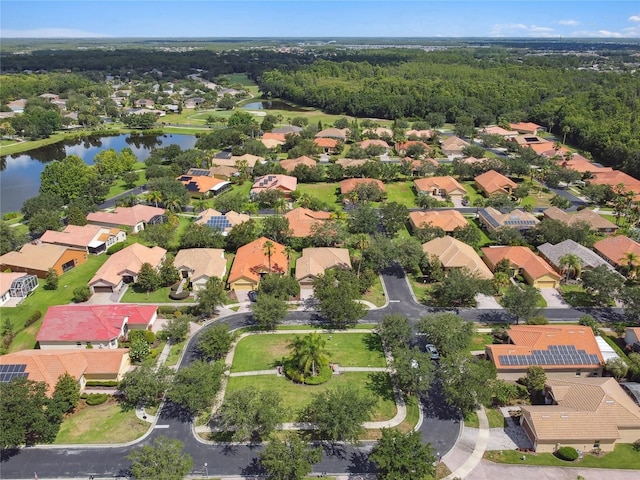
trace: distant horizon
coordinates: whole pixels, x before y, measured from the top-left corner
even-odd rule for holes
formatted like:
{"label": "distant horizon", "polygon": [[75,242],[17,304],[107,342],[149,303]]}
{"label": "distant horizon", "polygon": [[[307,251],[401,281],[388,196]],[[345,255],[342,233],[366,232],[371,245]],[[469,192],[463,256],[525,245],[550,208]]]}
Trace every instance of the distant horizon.
{"label": "distant horizon", "polygon": [[216,38],[442,38],[524,38],[627,39],[640,38],[640,3],[636,0],[538,0],[534,2],[527,0],[402,0],[393,2],[373,0],[184,0],[129,1],[113,0],[80,1],[76,0],[3,0],[0,4],[0,39],[108,39],[129,38],[150,39],[173,38],[189,39]]}

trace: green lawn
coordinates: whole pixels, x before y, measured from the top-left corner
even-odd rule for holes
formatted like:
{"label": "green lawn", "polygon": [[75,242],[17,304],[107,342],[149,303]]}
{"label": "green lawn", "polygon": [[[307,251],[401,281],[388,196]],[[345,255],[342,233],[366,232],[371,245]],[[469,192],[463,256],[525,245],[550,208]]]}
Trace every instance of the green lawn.
{"label": "green lawn", "polygon": [[473,204],[476,199],[483,198],[483,196],[476,190],[474,181],[463,181],[465,182],[461,182],[467,192],[467,195],[469,199],[469,205],[473,205]]}
{"label": "green lawn", "polygon": [[302,194],[306,193],[313,197],[320,199],[330,205],[342,207],[342,205],[338,200],[338,196],[336,193],[339,189],[339,183],[310,183],[298,184],[297,190]]}
{"label": "green lawn", "polygon": [[561,284],[560,286],[560,290],[565,301],[572,306],[577,307],[586,307],[595,306],[593,299],[589,293],[587,293],[581,285]]}
{"label": "green lawn", "polygon": [[477,228],[480,233],[481,240],[478,246],[480,248],[490,245],[494,243],[488,236],[485,231],[481,226],[479,221],[474,218],[467,218],[468,222]]}
{"label": "green lawn", "polygon": [[470,348],[471,351],[485,350],[485,346],[493,343],[493,336],[489,333],[479,332],[475,332],[472,338],[472,342]]}
{"label": "green lawn", "polygon": [[[379,337],[372,333],[325,333],[321,336],[326,340],[326,347],[330,362],[340,364],[341,366],[384,367],[386,363]],[[288,356],[290,351],[287,345],[296,336],[293,334],[260,334],[246,337],[238,342],[230,372],[239,372],[270,369],[277,366],[282,358]]]}
{"label": "green lawn", "polygon": [[[124,192],[130,189],[125,184],[122,179],[118,179],[115,184],[111,186],[107,195],[107,198],[111,198]],[[139,174],[138,175],[138,179],[135,183],[135,186],[140,186],[145,184],[146,182],[145,172],[143,170],[135,173]]]}
{"label": "green lawn", "polygon": [[135,411],[122,412],[118,403],[110,398],[106,403],[96,406],[79,406],[78,410],[63,421],[58,434],[54,442],[56,444],[87,444],[122,443],[134,440],[142,435],[150,428],[151,425],[136,418]]}
{"label": "green lawn", "polygon": [[123,303],[177,303],[175,304],[194,302],[196,301],[194,297],[189,297],[183,300],[177,301],[169,298],[170,288],[168,287],[163,287],[153,292],[145,293],[147,292],[136,292],[132,286],[129,286],[121,301]]}
{"label": "green lawn", "polygon": [[383,307],[386,301],[383,288],[382,283],[379,276],[376,276],[375,282],[371,288],[363,295],[362,299],[371,302],[378,307]]}
{"label": "green lawn", "polygon": [[640,465],[640,452],[635,451],[632,445],[628,444],[617,444],[613,452],[597,456],[586,453],[582,459],[573,462],[569,462],[561,460],[549,453],[525,453],[526,460],[522,460],[523,453],[514,450],[494,451],[486,451],[483,458],[499,463],[531,465],[538,465],[568,467],[605,468],[626,469],[638,469]]}
{"label": "green lawn", "polygon": [[300,411],[305,407],[320,393],[338,385],[353,385],[376,396],[378,400],[373,412],[371,421],[377,421],[388,420],[394,417],[397,412],[389,375],[385,373],[349,372],[339,375],[335,375],[325,384],[312,386],[296,384],[285,378],[273,375],[242,377],[230,377],[227,386],[227,393],[251,386],[260,389],[277,391],[281,397],[287,413],[285,422],[298,421]]}
{"label": "green lawn", "polygon": [[95,256],[90,255],[86,262],[63,274],[59,279],[59,286],[57,290],[44,290],[44,280],[39,280],[40,285],[25,301],[15,308],[0,307],[0,317],[5,318],[10,318],[14,326],[14,330],[17,334],[9,349],[10,352],[34,348],[36,336],[42,322],[42,319],[24,330],[25,321],[36,311],[40,311],[44,317],[49,306],[69,304],[73,296],[73,290],[78,287],[87,285],[97,270],[107,259],[106,255]]}
{"label": "green lawn", "polygon": [[176,365],[179,359],[186,342],[186,340],[172,345],[170,351],[169,355],[168,355],[164,365],[168,366],[172,366]]}
{"label": "green lawn", "polygon": [[489,424],[489,428],[502,428],[506,426],[506,420],[503,414],[498,410],[494,408],[485,408],[485,412],[487,416]]}
{"label": "green lawn", "polygon": [[405,182],[389,183],[385,185],[387,193],[387,202],[396,202],[406,206],[409,208],[416,208],[415,200],[416,196],[412,188],[414,182],[410,181]]}
{"label": "green lawn", "polygon": [[420,303],[427,304],[431,298],[430,294],[433,284],[425,283],[421,282],[414,274],[410,274],[406,276],[409,280],[409,281],[414,294]]}

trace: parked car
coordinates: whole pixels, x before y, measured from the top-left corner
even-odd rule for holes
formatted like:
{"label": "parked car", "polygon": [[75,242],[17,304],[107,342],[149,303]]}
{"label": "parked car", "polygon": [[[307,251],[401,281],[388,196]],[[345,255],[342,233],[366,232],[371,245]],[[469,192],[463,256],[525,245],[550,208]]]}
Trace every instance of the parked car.
{"label": "parked car", "polygon": [[426,352],[430,354],[430,358],[433,360],[439,360],[440,358],[439,353],[436,348],[433,344],[427,344],[425,347]]}
{"label": "parked car", "polygon": [[255,291],[249,291],[248,293],[248,297],[251,302],[256,302],[257,300],[257,292]]}

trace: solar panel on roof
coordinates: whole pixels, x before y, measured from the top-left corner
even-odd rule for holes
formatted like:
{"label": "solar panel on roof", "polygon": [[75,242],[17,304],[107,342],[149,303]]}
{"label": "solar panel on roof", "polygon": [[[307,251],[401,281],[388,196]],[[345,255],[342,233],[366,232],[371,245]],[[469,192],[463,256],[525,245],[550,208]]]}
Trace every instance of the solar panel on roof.
{"label": "solar panel on roof", "polygon": [[10,364],[6,365],[0,365],[0,382],[6,383],[12,380],[17,377],[28,377],[28,373],[25,374],[26,364]]}
{"label": "solar panel on roof", "polygon": [[224,216],[212,216],[207,220],[206,225],[211,228],[222,230],[229,228],[232,226],[228,219]]}

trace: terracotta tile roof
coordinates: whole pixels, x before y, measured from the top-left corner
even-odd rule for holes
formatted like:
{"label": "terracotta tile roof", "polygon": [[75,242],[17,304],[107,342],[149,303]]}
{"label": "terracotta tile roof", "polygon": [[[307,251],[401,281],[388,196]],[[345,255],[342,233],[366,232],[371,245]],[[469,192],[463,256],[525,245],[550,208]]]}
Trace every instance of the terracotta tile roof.
{"label": "terracotta tile roof", "polygon": [[153,319],[157,311],[157,306],[149,305],[117,304],[113,305],[68,305],[52,306],[48,308],[37,336],[37,341],[56,342],[54,341],[73,342],[81,341],[102,342],[108,341],[118,338],[126,318],[129,325],[148,325]]}
{"label": "terracotta tile roof", "polygon": [[455,191],[459,191],[461,193],[466,194],[466,189],[457,180],[450,176],[440,176],[438,177],[428,177],[414,180],[414,184],[418,193],[423,192],[430,193],[434,189],[442,189],[448,194]]}
{"label": "terracotta tile roof", "polygon": [[137,275],[143,263],[148,263],[157,268],[166,254],[166,250],[157,246],[150,248],[138,243],[134,243],[111,255],[103,265],[98,269],[96,273],[90,281],[89,285],[99,282],[104,282],[113,286],[118,285],[123,275],[130,274]]}
{"label": "terracotta tile roof", "polygon": [[315,138],[314,141],[315,144],[323,148],[336,148],[338,144],[338,141],[332,138]]}
{"label": "terracotta tile roof", "polygon": [[378,139],[368,139],[370,140],[366,140],[359,142],[360,147],[364,149],[365,149],[370,146],[379,146],[389,150],[390,147],[386,141]]}
{"label": "terracotta tile roof", "polygon": [[286,159],[280,161],[280,165],[289,173],[293,172],[296,166],[300,164],[306,165],[311,168],[317,167],[317,162],[311,158],[306,156],[302,156],[294,159]]}
{"label": "terracotta tile roof", "polygon": [[591,368],[598,367],[605,362],[592,330],[588,327],[579,325],[513,325],[506,331],[512,343],[487,345],[486,349],[498,369],[503,371],[514,370],[521,370],[530,364],[505,362],[506,357],[521,356],[530,356],[535,351],[549,351],[558,346],[573,346],[578,351],[584,351],[584,353],[593,357],[595,361],[590,364],[580,364],[562,363],[550,364],[540,365],[546,370],[565,370],[572,367],[579,368]]}
{"label": "terracotta tile roof", "polygon": [[98,225],[87,224],[83,226],[68,225],[60,232],[51,230],[47,230],[40,239],[44,243],[61,244],[71,245],[79,247],[87,248],[91,242],[95,239],[102,230],[108,233],[108,230]]}
{"label": "terracotta tile roof", "polygon": [[286,135],[285,133],[281,133],[265,132],[262,137],[263,140],[275,140],[283,143],[286,142]]}
{"label": "terracotta tile roof", "polygon": [[534,280],[547,275],[559,280],[561,278],[548,263],[528,248],[523,246],[497,246],[495,247],[485,247],[481,249],[485,257],[489,260],[491,265],[495,266],[501,259],[508,259],[512,265],[515,265],[527,273]]}
{"label": "terracotta tile roof", "polygon": [[251,219],[250,215],[245,214],[236,212],[232,210],[227,212],[224,214],[214,209],[206,209],[198,214],[194,223],[198,224],[202,224],[206,225],[209,220],[213,217],[219,217],[224,216],[230,224],[230,227],[224,229],[222,233],[228,233],[234,226],[245,222]]}
{"label": "terracotta tile roof", "polygon": [[19,278],[29,275],[29,274],[21,272],[0,272],[0,297],[6,292],[10,290],[11,285],[13,281]]}
{"label": "terracotta tile roof", "polygon": [[543,128],[542,126],[531,122],[520,122],[516,123],[510,123],[509,125],[512,130],[527,132],[535,132],[538,130]]}
{"label": "terracotta tile roof", "polygon": [[544,149],[553,149],[554,143],[550,142],[547,140],[534,134],[530,133],[531,134],[522,134],[511,138],[510,141],[517,143],[521,147],[531,147],[537,144],[544,144]]}
{"label": "terracotta tile roof", "polygon": [[474,178],[477,185],[488,195],[500,192],[506,193],[505,186],[511,187],[512,189],[517,187],[517,184],[507,177],[494,170],[490,170]]}
{"label": "terracotta tile roof", "polygon": [[561,147],[557,150],[553,148],[555,144],[554,143],[545,141],[545,142],[536,143],[532,143],[525,145],[529,148],[533,150],[538,154],[549,158],[556,156],[562,156],[571,151],[564,147]]}
{"label": "terracotta tile roof", "polygon": [[165,209],[144,205],[136,205],[132,207],[118,207],[112,212],[92,212],[87,215],[88,222],[103,223],[114,225],[124,225],[132,227],[141,222],[148,222],[157,215],[161,215],[165,213]]}
{"label": "terracotta tile roof", "polygon": [[553,441],[583,441],[591,445],[595,439],[617,440],[621,437],[619,429],[640,428],[640,410],[613,378],[604,378],[547,379],[546,385],[557,404],[549,406],[521,406],[523,413],[538,440]]}
{"label": "terracotta tile roof", "polygon": [[444,150],[456,150],[461,151],[465,147],[469,146],[470,144],[464,140],[456,136],[450,136],[441,141],[441,145]]}
{"label": "terracotta tile roof", "polygon": [[211,176],[197,175],[183,175],[177,178],[190,192],[206,193],[211,191],[216,186],[226,181]]}
{"label": "terracotta tile roof", "polygon": [[432,240],[421,245],[425,254],[437,256],[444,268],[461,268],[466,267],[473,273],[479,274],[480,278],[489,279],[493,278],[493,274],[472,247],[450,236],[446,236],[432,239]]}
{"label": "terracotta tile roof", "polygon": [[624,264],[624,258],[626,253],[634,253],[640,257],[640,243],[636,242],[628,237],[623,235],[618,236],[608,237],[595,243],[593,247],[594,249],[617,266],[620,266]]}
{"label": "terracotta tile roof", "polygon": [[303,249],[301,257],[296,260],[296,279],[299,281],[308,277],[316,277],[323,274],[328,269],[338,267],[348,269],[352,268],[348,249],[342,248],[318,247],[320,248],[307,248]]}
{"label": "terracotta tile roof", "polygon": [[322,138],[331,138],[335,139],[346,140],[348,129],[329,128],[319,131],[315,136],[317,139]]}
{"label": "terracotta tile roof", "polygon": [[588,180],[589,183],[594,184],[604,184],[609,185],[613,188],[620,184],[624,186],[625,191],[636,193],[635,201],[640,198],[640,180],[637,179],[619,170],[612,170],[610,171],[606,171],[594,172],[592,178]]}
{"label": "terracotta tile roof", "polygon": [[365,164],[371,160],[365,159],[355,159],[341,158],[343,159],[338,159],[335,163],[345,168],[353,166],[360,166]]}
{"label": "terracotta tile roof", "polygon": [[571,169],[581,173],[592,172],[590,173],[605,172],[611,172],[614,170],[610,167],[605,167],[597,166],[587,159],[575,153],[570,160],[562,159],[558,161],[559,165],[564,168]]}
{"label": "terracotta tile roof", "polygon": [[[262,237],[252,242],[243,246],[238,249],[228,278],[228,283],[232,283],[242,278],[258,282],[260,277],[261,272],[269,273],[269,258],[265,250],[265,243],[270,240],[265,237]],[[279,243],[271,241],[273,247],[270,261],[272,273],[284,273],[288,271],[288,260],[284,252],[285,247]]]}
{"label": "terracotta tile roof", "polygon": [[29,269],[34,270],[46,271],[54,266],[67,250],[77,250],[63,246],[45,243],[35,245],[33,244],[24,244],[18,252],[13,251],[0,256],[0,265],[7,265],[18,266]]}
{"label": "terracotta tile roof", "polygon": [[246,154],[241,156],[233,156],[229,159],[219,158],[212,158],[211,161],[213,167],[233,167],[235,168],[238,161],[246,161],[249,168],[254,168],[256,163],[264,163],[265,161],[264,157],[261,157],[249,154]]}
{"label": "terracotta tile roof", "polygon": [[194,281],[204,277],[209,278],[214,277],[223,278],[226,271],[226,260],[223,249],[205,248],[180,249],[174,260],[173,265],[179,270],[186,268],[192,272],[190,275],[193,282]]}
{"label": "terracotta tile roof", "polygon": [[442,228],[446,232],[452,232],[455,228],[459,227],[463,228],[468,225],[468,222],[460,212],[456,210],[431,210],[429,211],[413,211],[409,213],[410,221],[414,228],[420,228],[426,225]]}
{"label": "terracotta tile roof", "polygon": [[405,131],[405,135],[407,137],[412,136],[416,135],[415,136],[423,138],[431,138],[432,136],[432,131],[430,130],[418,130],[413,129]]}
{"label": "terracotta tile roof", "polygon": [[251,194],[255,194],[265,190],[276,189],[286,192],[290,192],[296,190],[297,186],[297,178],[292,176],[276,174],[270,174],[257,178],[255,181],[250,192]]}
{"label": "terracotta tile roof", "polygon": [[331,215],[329,212],[319,211],[313,211],[309,209],[301,207],[298,207],[284,214],[284,217],[289,220],[289,226],[293,232],[293,237],[309,237],[312,232],[312,226],[319,223],[322,223],[329,219]]}
{"label": "terracotta tile roof", "polygon": [[395,150],[398,152],[404,152],[412,146],[417,145],[421,145],[424,147],[426,152],[432,151],[432,147],[422,141],[416,140],[410,140],[403,142],[399,142],[395,144]]}
{"label": "terracotta tile roof", "polygon": [[507,130],[501,127],[497,126],[489,126],[480,130],[480,133],[491,135],[510,136],[516,136],[519,132],[515,130]]}
{"label": "terracotta tile roof", "polygon": [[410,157],[405,157],[404,160],[407,160],[412,162],[412,168],[416,171],[422,168],[424,164],[428,164],[432,165],[436,168],[440,166],[439,162],[436,160],[432,158],[428,157],[421,159],[413,159]]}
{"label": "terracotta tile roof", "polygon": [[616,230],[618,227],[613,223],[603,217],[591,209],[586,208],[575,213],[570,214],[556,207],[551,207],[546,209],[545,209],[543,213],[545,217],[557,220],[568,225],[572,225],[578,222],[584,222],[590,225],[592,229],[596,230],[603,229],[607,229]]}
{"label": "terracotta tile roof", "polygon": [[365,129],[363,132],[365,135],[373,133],[374,134],[380,136],[378,137],[387,136],[392,137],[393,133],[392,129],[385,127],[376,127],[378,128],[373,128]]}
{"label": "terracotta tile roof", "polygon": [[355,189],[357,185],[362,184],[374,183],[379,187],[381,191],[386,192],[386,189],[382,181],[376,179],[366,178],[352,178],[340,181],[340,190],[342,195],[348,194]]}
{"label": "terracotta tile roof", "polygon": [[279,146],[284,144],[285,143],[274,139],[267,139],[261,138],[260,141],[267,149],[273,149],[278,147]]}
{"label": "terracotta tile roof", "polygon": [[29,380],[42,381],[48,384],[47,395],[52,395],[59,377],[66,372],[78,380],[85,374],[111,374],[115,377],[120,371],[123,361],[123,357],[128,354],[128,349],[107,349],[45,350],[36,349],[32,350],[25,350],[0,356],[0,365],[25,364]]}

